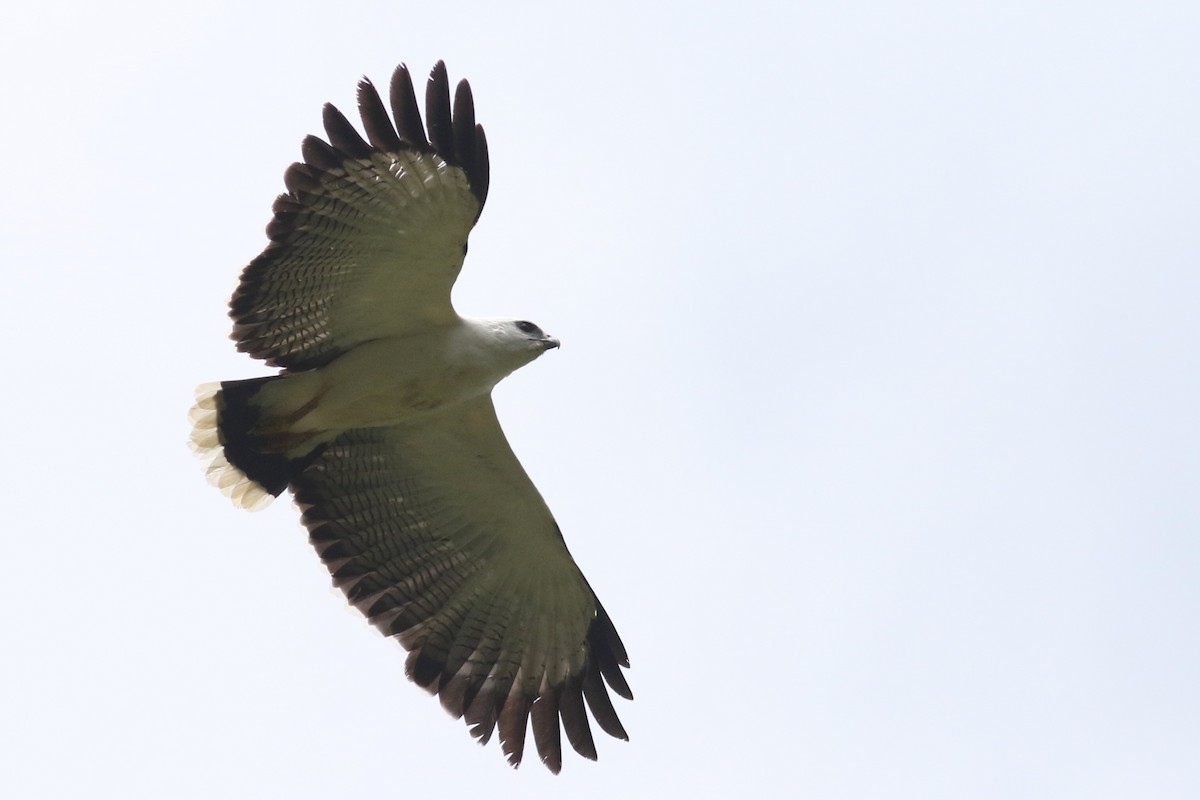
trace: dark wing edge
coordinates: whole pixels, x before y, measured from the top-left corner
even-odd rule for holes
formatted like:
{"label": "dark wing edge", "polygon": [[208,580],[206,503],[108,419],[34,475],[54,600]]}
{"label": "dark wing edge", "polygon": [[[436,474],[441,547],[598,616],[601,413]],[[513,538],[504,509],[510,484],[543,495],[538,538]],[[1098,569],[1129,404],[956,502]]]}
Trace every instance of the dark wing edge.
{"label": "dark wing edge", "polygon": [[[471,191],[479,205],[475,219],[482,213],[490,182],[490,166],[484,129],[475,120],[473,95],[466,79],[459,81],[451,110],[448,74],[444,62],[439,60],[430,73],[426,94],[427,140],[408,67],[401,63],[392,74],[389,96],[396,123],[392,123],[378,91],[366,76],[358,83],[357,104],[367,139],[363,139],[347,118],[333,104],[324,105],[322,118],[328,142],[310,134],[301,144],[302,162],[295,162],[283,173],[286,192],[276,198],[266,230],[269,242],[265,250],[245,267],[229,305],[234,327],[231,335],[239,350],[266,361],[268,365],[293,369],[309,369],[329,362],[340,353],[334,346],[319,344],[295,351],[293,346],[317,329],[322,308],[310,307],[284,311],[272,304],[263,288],[283,250],[306,232],[310,201],[319,198],[322,181],[346,179],[348,162],[407,151],[430,152],[464,171]],[[279,327],[284,314],[283,327],[288,332],[281,335]]]}
{"label": "dark wing edge", "polygon": [[578,577],[593,604],[593,615],[568,669],[530,675],[521,670],[525,652],[507,652],[502,645],[513,621],[511,598],[481,577],[483,563],[448,540],[404,518],[418,488],[386,466],[388,444],[376,428],[345,431],[293,477],[291,486],[312,544],[346,598],[385,636],[396,638],[409,652],[404,674],[434,696],[451,715],[464,720],[472,736],[483,746],[497,730],[506,761],[515,768],[521,764],[527,730],[530,726],[541,762],[556,775],[562,767],[562,731],[575,752],[592,761],[598,756],[585,707],[604,733],[624,741],[629,738],[614,708],[608,689],[631,701],[634,696],[621,670],[630,666],[626,650],[610,618],[581,573]]}

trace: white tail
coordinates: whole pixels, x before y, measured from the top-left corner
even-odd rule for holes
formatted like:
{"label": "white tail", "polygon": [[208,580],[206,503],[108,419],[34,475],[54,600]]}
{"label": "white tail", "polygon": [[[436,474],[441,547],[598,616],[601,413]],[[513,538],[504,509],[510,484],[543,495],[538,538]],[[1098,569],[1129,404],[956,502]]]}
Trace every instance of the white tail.
{"label": "white tail", "polygon": [[266,508],[274,498],[262,485],[248,477],[244,472],[229,462],[225,456],[218,430],[218,396],[221,391],[221,385],[218,381],[197,386],[195,393],[196,400],[188,415],[193,427],[189,442],[189,446],[205,465],[206,477],[209,483],[215,486],[237,506],[250,511],[258,511]]}

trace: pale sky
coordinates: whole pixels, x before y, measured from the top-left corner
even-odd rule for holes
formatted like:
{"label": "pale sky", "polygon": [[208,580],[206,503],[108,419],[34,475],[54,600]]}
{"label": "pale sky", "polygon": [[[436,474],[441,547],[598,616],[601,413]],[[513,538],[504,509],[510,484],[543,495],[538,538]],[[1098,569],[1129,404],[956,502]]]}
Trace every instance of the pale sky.
{"label": "pale sky", "polygon": [[[205,3],[26,3],[0,10],[4,110],[0,245],[7,270],[5,433],[6,578],[0,585],[0,796],[17,798],[646,797],[1189,799],[1200,795],[1200,48],[1200,6],[1189,2],[737,2],[707,12],[697,3],[424,3]],[[454,298],[461,313],[531,318],[564,345],[500,385],[496,399],[506,431],[628,647],[635,702],[616,701],[632,741],[598,740],[598,764],[569,755],[554,778],[531,755],[516,773],[403,676],[404,652],[346,609],[286,499],[259,515],[239,511],[209,485],[185,444],[194,385],[267,373],[229,342],[225,304],[242,266],[262,249],[271,203],[327,100],[351,112],[360,75],[384,83],[401,60],[422,76],[439,57],[472,85],[491,148],[492,187]]]}

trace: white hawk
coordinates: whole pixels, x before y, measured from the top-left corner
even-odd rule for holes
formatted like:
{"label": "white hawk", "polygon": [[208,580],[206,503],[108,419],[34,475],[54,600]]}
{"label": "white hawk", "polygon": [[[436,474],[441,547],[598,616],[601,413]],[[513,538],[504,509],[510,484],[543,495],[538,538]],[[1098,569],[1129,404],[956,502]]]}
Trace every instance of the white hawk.
{"label": "white hawk", "polygon": [[550,510],[512,452],[497,420],[490,391],[502,378],[560,344],[529,321],[461,318],[452,307],[450,295],[488,191],[489,166],[484,129],[475,123],[471,87],[461,80],[451,100],[446,67],[438,61],[426,85],[427,138],[408,70],[403,64],[393,74],[389,96],[395,127],[373,83],[363,78],[357,90],[366,141],[333,105],[323,107],[328,143],[311,135],[302,142],[303,160],[285,171],[286,192],[275,200],[266,249],[245,268],[230,304],[238,349],[283,369],[276,376],[201,386],[192,413],[192,447],[208,461],[208,477],[240,506],[259,509],[290,487],[314,547],[349,601],[385,635],[396,637],[408,651],[407,677],[434,694],[484,744],[497,729],[502,748],[513,767],[521,761],[529,718],[540,759],[555,773],[561,766],[560,730],[580,755],[597,758],[585,705],[602,731],[627,740],[606,689],[633,698],[620,667],[629,667],[625,648],[607,614],[569,553]]}

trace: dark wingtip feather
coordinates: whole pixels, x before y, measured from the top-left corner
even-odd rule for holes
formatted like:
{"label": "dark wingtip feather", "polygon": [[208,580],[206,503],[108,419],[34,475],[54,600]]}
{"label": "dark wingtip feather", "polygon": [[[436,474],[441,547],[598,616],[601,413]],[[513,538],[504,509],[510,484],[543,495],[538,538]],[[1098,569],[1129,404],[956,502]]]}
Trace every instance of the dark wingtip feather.
{"label": "dark wingtip feather", "polygon": [[341,169],[343,158],[336,150],[323,140],[316,136],[309,135],[302,141],[301,152],[306,164],[319,170],[327,172]]}
{"label": "dark wingtip feather", "polygon": [[590,665],[583,674],[583,693],[593,717],[604,731],[615,738],[625,740],[629,738],[614,709],[598,670]]}
{"label": "dark wingtip feather", "polygon": [[429,146],[409,70],[405,64],[400,64],[393,73],[390,86],[389,97],[399,136],[405,144],[426,150]]}
{"label": "dark wingtip feather", "polygon": [[323,109],[323,123],[331,145],[343,153],[353,158],[369,158],[373,152],[371,147],[361,136],[345,116],[332,103],[326,103]]}
{"label": "dark wingtip feather", "polygon": [[561,735],[559,723],[559,708],[557,694],[553,690],[545,689],[533,703],[530,709],[535,745],[542,763],[554,774],[560,773],[562,760]]}
{"label": "dark wingtip feather", "polygon": [[494,697],[488,691],[479,691],[473,700],[468,701],[464,716],[465,720],[469,727],[470,734],[482,745],[486,744],[490,739],[497,721],[497,705]]}
{"label": "dark wingtip feather", "polygon": [[311,193],[319,190],[320,184],[307,165],[299,162],[294,162],[285,170],[284,177],[285,187],[292,196],[298,197],[303,193]]}
{"label": "dark wingtip feather", "polygon": [[569,679],[562,689],[559,701],[559,712],[564,730],[573,749],[583,757],[596,761],[598,756],[585,709],[581,683],[576,679]]}
{"label": "dark wingtip feather", "polygon": [[474,703],[477,696],[486,683],[487,674],[481,671],[474,671],[470,676],[466,682],[463,694],[463,703],[464,709],[471,707]]}
{"label": "dark wingtip feather", "polygon": [[499,731],[502,749],[510,765],[518,768],[522,759],[530,705],[528,700],[517,690],[509,695],[500,712],[497,724]]}
{"label": "dark wingtip feather", "polygon": [[358,85],[357,97],[360,114],[368,139],[372,146],[383,152],[397,152],[402,149],[402,143],[382,101],[378,92],[370,80],[364,77]]}
{"label": "dark wingtip feather", "polygon": [[473,167],[473,173],[468,173],[472,191],[480,203],[480,214],[486,201],[490,183],[490,164],[487,143],[484,128],[477,124],[475,128],[476,143],[475,148],[475,163]]}
{"label": "dark wingtip feather", "polygon": [[597,603],[597,611],[588,631],[589,648],[596,665],[606,681],[618,695],[626,699],[633,700],[632,692],[621,670],[621,666],[629,667],[629,660],[624,646],[610,618],[601,604]]}
{"label": "dark wingtip feather", "polygon": [[276,214],[294,214],[303,211],[305,207],[300,203],[292,195],[284,193],[277,196],[272,206],[272,212]]}
{"label": "dark wingtip feather", "polygon": [[[288,217],[293,215],[283,212],[276,212],[274,218],[266,225],[266,234],[269,240],[276,243],[285,241],[294,231],[294,224]],[[235,339],[241,338],[241,331],[235,331],[233,335]]]}
{"label": "dark wingtip feather", "polygon": [[452,117],[452,125],[455,151],[468,174],[472,171],[475,160],[473,156],[476,147],[475,128],[475,113],[472,93],[468,81],[464,79],[457,84],[454,95]]}
{"label": "dark wingtip feather", "polygon": [[426,88],[426,117],[429,139],[440,155],[453,165],[460,165],[455,146],[455,141],[451,113],[449,82],[445,63],[439,60],[431,71]]}
{"label": "dark wingtip feather", "polygon": [[435,684],[442,670],[442,664],[439,659],[431,658],[420,649],[414,649],[409,655],[406,661],[405,670],[406,676],[416,684],[428,690],[436,688]]}
{"label": "dark wingtip feather", "polygon": [[466,675],[456,674],[448,680],[443,679],[440,683],[437,695],[440,703],[445,710],[455,718],[461,718],[464,714],[467,704],[465,700],[467,685]]}

